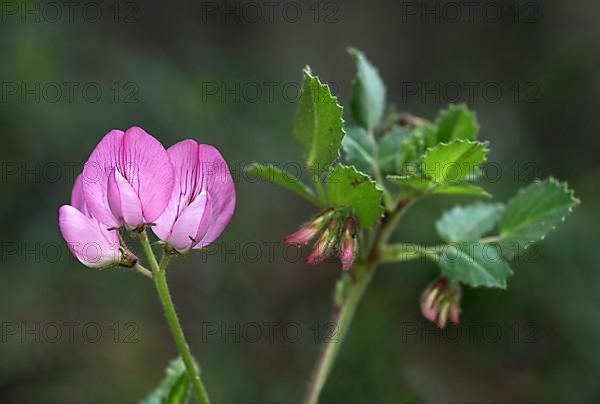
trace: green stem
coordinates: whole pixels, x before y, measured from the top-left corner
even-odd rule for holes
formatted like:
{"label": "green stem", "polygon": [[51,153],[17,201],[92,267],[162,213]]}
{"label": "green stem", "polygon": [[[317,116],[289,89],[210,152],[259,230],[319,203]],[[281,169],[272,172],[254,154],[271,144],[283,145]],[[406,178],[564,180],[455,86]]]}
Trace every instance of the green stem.
{"label": "green stem", "polygon": [[426,258],[435,262],[439,261],[439,246],[428,247],[420,245],[399,243],[386,246],[381,250],[381,263],[387,263],[400,262],[412,260],[420,258]]}
{"label": "green stem", "polygon": [[381,251],[397,224],[410,201],[400,201],[392,213],[385,215],[375,235],[364,265],[355,265],[352,269],[354,278],[345,293],[344,297],[341,302],[334,304],[331,322],[334,332],[335,341],[326,341],[322,344],[320,353],[310,378],[304,404],[317,404],[321,391],[325,384],[338,354],[341,345],[349,329],[358,305],[377,269],[381,261]]}
{"label": "green stem", "polygon": [[134,269],[143,275],[150,278],[151,280],[153,277],[153,276],[152,272],[147,269],[140,264],[138,263],[136,263],[134,267]]}
{"label": "green stem", "polygon": [[174,306],[169,290],[166,278],[165,271],[170,258],[169,254],[164,254],[160,264],[158,263],[144,230],[140,235],[140,239],[153,273],[153,278],[158,295],[164,310],[165,315],[177,349],[185,365],[188,376],[197,395],[201,403],[210,403],[209,398],[196,367],[176,312]]}
{"label": "green stem", "polygon": [[320,206],[324,203],[325,197],[325,192],[322,184],[318,175],[311,175],[311,179],[314,187],[315,187],[316,194],[319,201]]}
{"label": "green stem", "polygon": [[[386,211],[393,211],[393,198],[390,194],[385,185],[384,178],[381,171],[378,160],[374,159],[371,165],[374,173],[375,179],[377,184],[382,188],[383,194],[384,207],[386,208]],[[375,155],[378,155],[379,151],[379,146],[375,138],[375,136],[372,130],[366,132],[370,138],[375,146],[376,151]]]}
{"label": "green stem", "polygon": [[326,382],[338,354],[341,345],[350,326],[358,305],[367,287],[375,272],[378,263],[374,262],[370,266],[365,267],[365,271],[357,281],[351,285],[342,302],[334,307],[330,323],[333,328],[332,340],[323,342],[320,353],[312,373],[306,395],[304,401],[305,404],[314,404],[318,403],[319,396]]}

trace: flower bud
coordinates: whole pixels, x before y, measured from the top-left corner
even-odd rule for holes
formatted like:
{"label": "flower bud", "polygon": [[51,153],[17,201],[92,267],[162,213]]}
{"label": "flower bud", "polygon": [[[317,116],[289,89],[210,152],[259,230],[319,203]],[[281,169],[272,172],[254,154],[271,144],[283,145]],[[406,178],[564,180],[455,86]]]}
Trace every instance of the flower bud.
{"label": "flower bud", "polygon": [[322,228],[324,224],[331,214],[331,210],[329,209],[322,213],[314,219],[303,226],[297,231],[289,235],[284,238],[284,242],[289,245],[305,245],[309,243],[313,239],[314,239]]}
{"label": "flower bud", "polygon": [[459,318],[461,294],[460,284],[452,284],[446,277],[441,277],[432,282],[424,291],[421,297],[421,312],[426,319],[437,324],[439,328],[443,329],[446,325],[448,317],[455,324],[459,324]]}
{"label": "flower bud", "polygon": [[344,227],[341,244],[339,250],[339,255],[342,265],[342,269],[347,272],[351,267],[355,259],[358,249],[358,244],[356,236],[356,223],[353,217],[348,217],[345,222]]}
{"label": "flower bud", "polygon": [[337,235],[336,229],[337,225],[336,220],[330,220],[327,225],[326,229],[322,233],[315,245],[313,250],[306,259],[306,262],[311,265],[315,265],[320,263],[332,253],[334,245],[337,243]]}

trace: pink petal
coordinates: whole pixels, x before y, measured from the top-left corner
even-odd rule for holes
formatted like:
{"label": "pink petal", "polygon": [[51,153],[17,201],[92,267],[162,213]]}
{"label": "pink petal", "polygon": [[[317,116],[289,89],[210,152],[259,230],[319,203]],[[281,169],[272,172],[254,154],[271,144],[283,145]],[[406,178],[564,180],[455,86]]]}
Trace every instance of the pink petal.
{"label": "pink petal", "polygon": [[289,245],[305,245],[314,238],[319,231],[309,224],[304,226],[297,231],[285,237],[284,238],[284,242]]}
{"label": "pink petal", "polygon": [[72,190],[71,197],[71,205],[84,214],[84,215],[89,216],[88,210],[85,201],[83,190],[83,179],[82,174],[79,174],[76,179]]}
{"label": "pink petal", "polygon": [[455,324],[458,325],[460,321],[460,316],[459,309],[456,305],[452,305],[449,313],[451,321]]}
{"label": "pink petal", "polygon": [[351,267],[355,259],[356,255],[356,245],[357,241],[353,237],[348,235],[344,235],[344,238],[340,252],[340,258],[342,265],[343,271],[348,271]]}
{"label": "pink petal", "polygon": [[108,178],[116,164],[117,157],[120,153],[124,132],[117,130],[112,130],[102,139],[93,151],[85,165],[82,175],[83,177],[83,190],[87,207],[91,214],[103,223],[110,227],[119,227],[122,223],[112,213],[108,204],[107,197],[107,192]]}
{"label": "pink petal", "polygon": [[107,197],[110,209],[115,217],[120,220],[122,219],[129,227],[134,228],[140,223],[144,222],[143,218],[141,202],[130,183],[126,181],[116,168],[113,168],[113,173],[109,176],[108,187],[108,195]]}
{"label": "pink petal", "polygon": [[203,221],[203,218],[208,211],[207,207],[209,200],[207,193],[204,191],[186,208],[182,212],[174,224],[170,235],[167,241],[172,246],[180,252],[187,252],[198,242],[197,238],[199,230]]}
{"label": "pink petal", "polygon": [[202,178],[198,160],[198,143],[192,140],[185,140],[175,144],[168,149],[167,152],[174,168],[175,182],[170,200],[164,212],[159,218],[155,220],[156,225],[152,227],[153,232],[161,239],[166,241],[170,238],[171,232],[175,223],[179,217],[186,208],[202,190]]}
{"label": "pink petal", "polygon": [[421,305],[421,312],[424,317],[428,320],[433,322],[437,319],[438,311],[438,307],[436,306],[434,307],[430,306],[425,302],[424,301]]}
{"label": "pink petal", "polygon": [[128,168],[124,175],[132,185],[140,199],[143,211],[143,216],[146,222],[154,222],[164,211],[170,199],[174,184],[174,176],[173,167],[166,151],[160,142],[139,127],[132,127],[126,131],[123,146],[123,151],[127,164],[124,168]]}
{"label": "pink petal", "polygon": [[306,263],[310,265],[316,265],[320,263],[326,259],[331,253],[333,249],[333,243],[327,243],[328,235],[322,235],[313,250],[306,258]]}
{"label": "pink petal", "polygon": [[[142,219],[138,219],[135,206],[132,205],[125,209],[132,209],[130,219],[137,219],[137,224],[126,219],[127,224],[131,227],[135,227],[143,222],[153,222],[164,210],[171,196],[174,178],[173,169],[165,150],[159,142],[140,128],[132,127],[125,132],[114,130],[108,133],[95,148],[85,165],[83,174],[84,178],[83,187],[87,206],[92,215],[107,225],[115,227],[122,225],[123,221],[112,212],[108,198],[108,180],[114,168],[124,178],[140,201],[142,212]],[[132,198],[126,202],[132,202]],[[129,190],[125,191],[130,194]]]}
{"label": "pink petal", "polygon": [[175,225],[180,217],[202,192],[206,192],[208,199],[208,209],[202,211],[203,215],[194,219],[201,225],[192,236],[197,242],[191,244],[196,248],[201,248],[213,242],[222,232],[229,222],[235,208],[235,191],[232,178],[226,163],[218,151],[212,146],[199,144],[193,140],[184,140],[170,147],[168,153],[175,170],[175,183],[171,199],[163,214],[155,221],[157,225],[152,228],[155,234],[163,240],[169,240]]}
{"label": "pink petal", "polygon": [[59,208],[59,226],[61,233],[73,255],[86,266],[94,268],[100,268],[119,263],[120,256],[118,236],[114,231],[112,235],[106,230],[94,219],[88,217],[72,206],[68,205],[64,205]]}
{"label": "pink petal", "polygon": [[217,149],[212,146],[203,144],[199,146],[199,158],[202,163],[203,167],[205,187],[208,191],[210,198],[210,215],[208,218],[208,229],[202,240],[193,248],[202,248],[210,244],[217,239],[229,223],[235,209],[236,199],[236,194],[233,180],[226,162]]}

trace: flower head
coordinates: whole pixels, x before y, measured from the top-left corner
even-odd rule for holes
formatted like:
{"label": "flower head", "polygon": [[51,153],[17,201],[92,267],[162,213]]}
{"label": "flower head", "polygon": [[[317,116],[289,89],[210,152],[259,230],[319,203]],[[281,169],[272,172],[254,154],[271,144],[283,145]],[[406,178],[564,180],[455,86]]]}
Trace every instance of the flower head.
{"label": "flower head", "polygon": [[303,226],[297,231],[285,237],[284,242],[290,245],[305,245],[317,238],[312,251],[306,258],[306,262],[311,265],[315,265],[320,263],[334,251],[336,251],[341,261],[343,270],[348,271],[351,267],[357,255],[358,248],[356,219],[346,209],[340,208],[329,208],[321,213],[315,218]]}
{"label": "flower head", "polygon": [[436,323],[440,329],[444,329],[449,316],[454,325],[459,323],[459,318],[461,294],[461,289],[459,284],[452,284],[446,277],[441,277],[432,282],[424,291],[421,297],[421,311],[424,317],[430,321]]}
{"label": "flower head", "polygon": [[119,227],[124,225],[131,229],[136,228],[146,223],[152,223],[163,213],[170,199],[174,183],[174,170],[167,153],[159,141],[138,127],[132,127],[126,131],[112,130],[102,139],[91,154],[83,169],[83,190],[87,207],[92,215],[109,227]]}
{"label": "flower head", "polygon": [[226,162],[215,147],[204,144],[199,144],[193,140],[184,140],[170,147],[167,152],[171,162],[175,168],[174,185],[166,209],[155,221],[155,226],[152,227],[153,232],[173,249],[181,253],[187,252],[193,248],[202,248],[213,242],[222,232],[228,224],[234,212],[236,199],[234,184]]}
{"label": "flower head", "polygon": [[90,214],[83,195],[83,182],[81,174],[76,180],[72,192],[71,205],[64,205],[59,208],[59,229],[73,255],[83,264],[92,268],[102,268],[117,265],[122,265],[132,267],[137,262],[137,258],[130,253],[121,249],[117,231],[110,231],[101,223]]}
{"label": "flower head", "polygon": [[351,216],[346,219],[339,249],[339,255],[342,265],[342,269],[347,272],[351,267],[354,261],[357,254],[358,248],[358,244],[356,236],[357,232],[356,227],[356,223],[353,217]]}

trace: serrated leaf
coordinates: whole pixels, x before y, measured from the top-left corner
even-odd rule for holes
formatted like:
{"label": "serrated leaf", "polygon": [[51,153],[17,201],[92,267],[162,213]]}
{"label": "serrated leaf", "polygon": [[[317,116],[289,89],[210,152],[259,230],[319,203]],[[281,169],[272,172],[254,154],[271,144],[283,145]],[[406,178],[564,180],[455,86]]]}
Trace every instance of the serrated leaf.
{"label": "serrated leaf", "polygon": [[354,58],[357,68],[357,75],[352,84],[351,110],[354,118],[357,123],[368,131],[372,133],[374,129],[378,127],[382,120],[385,109],[386,90],[382,80],[377,70],[366,58],[363,53],[353,48],[349,48],[348,52]]}
{"label": "serrated leaf", "polygon": [[456,140],[450,143],[443,143],[429,149],[423,157],[422,167],[424,173],[435,181],[441,183],[454,182],[463,180],[476,171],[478,166],[485,161],[488,150],[485,143],[475,142],[467,140]]}
{"label": "serrated leaf", "polygon": [[296,177],[272,165],[263,165],[256,163],[254,163],[244,168],[247,173],[255,175],[260,178],[274,183],[295,193],[304,198],[308,201],[318,206],[319,206],[319,202],[312,190]]}
{"label": "serrated leaf", "polygon": [[492,196],[487,191],[480,187],[470,184],[441,184],[432,189],[433,194],[456,195],[464,195],[477,196],[486,198],[490,198]]}
{"label": "serrated leaf", "polygon": [[436,123],[437,129],[436,137],[438,143],[447,143],[459,139],[473,140],[477,138],[479,127],[475,113],[471,111],[463,104],[454,105],[450,104],[446,110],[442,110],[438,116]]}
{"label": "serrated leaf", "polygon": [[537,181],[520,191],[508,203],[499,225],[501,241],[500,245],[505,256],[511,258],[523,251],[532,244],[542,239],[561,222],[579,202],[567,185],[552,178],[542,181]]}
{"label": "serrated leaf", "polygon": [[441,273],[452,281],[460,282],[473,287],[477,287],[482,286],[487,287],[506,288],[506,279],[513,273],[508,265],[503,259],[499,247],[493,244],[471,243],[459,243],[446,247],[440,258]]}
{"label": "serrated leaf", "polygon": [[362,127],[354,126],[348,126],[346,129],[346,135],[343,139],[342,146],[344,150],[345,160],[350,164],[355,166],[358,170],[368,174],[373,174],[373,168],[376,163],[377,157],[377,146],[372,137],[368,135]]}
{"label": "serrated leaf", "polygon": [[358,219],[360,226],[364,228],[368,228],[376,224],[379,220],[384,210],[382,204],[382,200],[383,192],[370,177],[357,171],[354,167],[339,164],[332,169],[327,179],[326,187],[328,199],[332,206],[345,206],[353,209]]}
{"label": "serrated leaf", "polygon": [[158,387],[150,395],[140,402],[142,404],[182,404],[187,403],[190,396],[190,383],[187,375],[185,366],[182,359],[180,357],[170,362],[165,371],[165,376]]}
{"label": "serrated leaf", "polygon": [[504,209],[504,205],[500,203],[490,203],[478,202],[473,204],[465,206],[457,206],[445,212],[442,216],[436,223],[436,229],[440,237],[447,242],[460,242],[475,241],[481,238],[485,234],[492,230],[500,218]]}
{"label": "serrated leaf", "polygon": [[304,83],[300,93],[294,129],[294,134],[301,144],[308,171],[314,176],[318,176],[328,171],[329,167],[339,156],[339,151],[344,134],[342,112],[342,108],[337,102],[337,98],[332,95],[328,86],[321,83],[318,77],[312,75],[307,67],[304,71]]}

